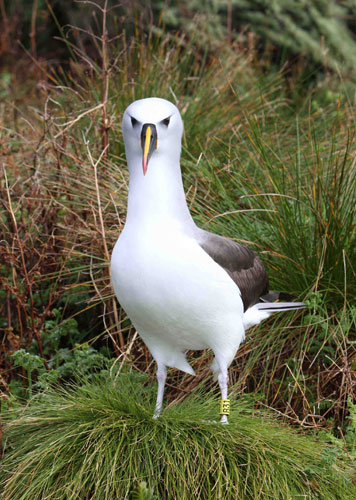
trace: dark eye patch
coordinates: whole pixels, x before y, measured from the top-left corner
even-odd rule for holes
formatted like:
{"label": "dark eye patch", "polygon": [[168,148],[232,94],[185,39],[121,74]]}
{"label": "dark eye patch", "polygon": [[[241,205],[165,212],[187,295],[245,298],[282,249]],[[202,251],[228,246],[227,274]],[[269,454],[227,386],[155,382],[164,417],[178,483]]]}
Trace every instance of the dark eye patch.
{"label": "dark eye patch", "polygon": [[135,127],[135,125],[139,122],[133,117],[131,117],[131,122],[133,127]]}
{"label": "dark eye patch", "polygon": [[169,126],[170,121],[170,117],[167,118],[163,120],[162,121],[161,123],[167,127]]}

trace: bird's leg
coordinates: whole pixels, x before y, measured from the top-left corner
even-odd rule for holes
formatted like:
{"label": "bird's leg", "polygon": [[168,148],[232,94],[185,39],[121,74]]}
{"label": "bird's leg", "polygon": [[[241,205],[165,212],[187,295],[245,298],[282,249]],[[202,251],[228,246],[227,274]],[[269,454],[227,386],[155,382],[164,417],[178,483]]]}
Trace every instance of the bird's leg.
{"label": "bird's leg", "polygon": [[153,418],[156,419],[160,416],[161,413],[163,400],[164,390],[166,379],[166,374],[167,374],[165,365],[160,363],[157,363],[157,375],[156,373],[158,383],[158,387],[157,396],[154,414]]}
{"label": "bird's leg", "polygon": [[220,422],[223,424],[228,424],[228,418],[227,416],[229,412],[229,405],[226,405],[227,400],[228,401],[227,397],[228,385],[228,375],[227,368],[223,369],[220,368],[220,371],[218,377],[219,386],[221,391],[221,397],[222,397],[220,413],[221,415]]}

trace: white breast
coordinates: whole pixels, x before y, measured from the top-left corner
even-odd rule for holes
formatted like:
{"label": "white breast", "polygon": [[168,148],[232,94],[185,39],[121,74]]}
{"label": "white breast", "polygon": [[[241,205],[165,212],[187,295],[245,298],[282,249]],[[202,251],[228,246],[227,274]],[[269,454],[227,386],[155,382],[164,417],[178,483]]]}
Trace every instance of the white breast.
{"label": "white breast", "polygon": [[[173,223],[154,228],[150,227],[146,234],[144,230],[131,231],[130,227],[126,226],[114,249],[111,262],[113,285],[119,301],[131,319],[134,325],[151,350],[153,344],[160,342],[180,351],[187,349],[217,348],[220,344],[228,348],[239,344],[244,334],[242,323],[243,307],[238,288],[225,271],[211,259],[193,238],[183,233]],[[226,337],[224,343],[221,336]]]}

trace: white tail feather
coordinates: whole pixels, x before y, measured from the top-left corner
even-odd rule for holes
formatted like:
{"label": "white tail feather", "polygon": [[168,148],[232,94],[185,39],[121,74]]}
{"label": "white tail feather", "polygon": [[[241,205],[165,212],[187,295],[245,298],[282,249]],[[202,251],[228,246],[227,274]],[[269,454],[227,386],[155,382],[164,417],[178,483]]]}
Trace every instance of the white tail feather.
{"label": "white tail feather", "polygon": [[306,307],[305,303],[301,302],[265,302],[261,303],[255,304],[259,311],[260,310],[274,312],[290,310],[301,309]]}
{"label": "white tail feather", "polygon": [[266,319],[272,314],[276,312],[281,312],[290,310],[301,309],[305,308],[307,306],[302,302],[265,302],[256,304],[250,308],[244,313],[243,318],[243,323],[245,330],[253,326],[258,324],[265,319]]}

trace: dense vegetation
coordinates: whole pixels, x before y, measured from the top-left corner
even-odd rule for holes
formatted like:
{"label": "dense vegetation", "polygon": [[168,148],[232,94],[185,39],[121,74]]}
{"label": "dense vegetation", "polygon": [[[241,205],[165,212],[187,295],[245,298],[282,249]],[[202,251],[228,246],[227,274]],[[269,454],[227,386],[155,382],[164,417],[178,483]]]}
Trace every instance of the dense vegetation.
{"label": "dense vegetation", "polygon": [[[228,444],[257,433],[262,437],[254,452],[246,442],[238,459],[253,464],[244,491],[230,460],[219,464],[211,479],[220,489],[229,475],[235,478],[230,494],[258,498],[258,478],[273,469],[275,482],[264,484],[266,495],[277,490],[280,498],[303,493],[316,498],[347,498],[349,466],[355,463],[356,298],[356,196],[354,82],[352,68],[335,49],[320,68],[312,50],[279,71],[275,47],[265,42],[261,29],[235,33],[225,28],[219,8],[213,20],[220,29],[206,44],[197,27],[182,33],[185,18],[172,7],[161,14],[175,32],[165,30],[159,20],[146,29],[113,9],[107,19],[108,35],[59,27],[58,12],[48,7],[46,20],[55,18],[64,48],[55,48],[56,60],[51,62],[42,42],[28,47],[29,62],[4,59],[0,85],[1,156],[0,271],[1,384],[3,417],[9,425],[2,441],[9,481],[4,498],[21,498],[19,476],[44,467],[43,454],[31,451],[33,443],[44,443],[49,463],[60,456],[52,484],[47,483],[46,468],[33,484],[62,498],[81,487],[62,473],[68,453],[74,453],[72,474],[80,469],[89,499],[96,481],[98,498],[106,498],[104,492],[112,487],[104,468],[89,478],[83,475],[88,464],[100,464],[102,455],[116,460],[114,435],[127,426],[133,443],[150,434],[153,398],[149,388],[153,379],[137,378],[136,374],[154,374],[152,358],[116,302],[110,284],[109,263],[111,250],[125,221],[127,178],[120,122],[123,109],[135,99],[155,95],[174,101],[181,111],[185,124],[182,164],[186,192],[192,214],[199,225],[247,244],[260,254],[269,271],[272,288],[291,291],[309,304],[308,311],[276,316],[249,332],[230,369],[237,419],[221,445],[229,458]],[[201,418],[210,419],[214,399],[209,371],[210,353],[192,353],[190,359],[198,374],[196,378],[170,371],[167,416],[152,430],[151,443],[162,442],[162,432],[179,432],[182,420],[188,420],[176,449],[186,441],[185,432],[190,432],[197,451],[181,448],[188,454],[203,456],[204,443],[220,430],[201,424]],[[263,452],[269,430],[260,423],[263,407],[299,428],[319,431],[319,445],[280,427],[274,427],[270,453]],[[179,467],[173,459],[164,470],[167,479],[155,490],[162,495],[176,487],[168,498],[191,498],[180,486]],[[144,383],[146,406],[120,406],[121,374],[132,378],[133,394]],[[126,479],[144,479],[155,486],[152,460],[146,470],[133,471],[139,457],[129,454]],[[10,32],[19,32],[21,24],[15,16],[7,16],[2,44],[10,43]],[[200,481],[196,494],[208,499],[203,464],[189,484]],[[279,450],[280,442],[290,440],[296,451],[295,478],[287,457],[291,449]],[[78,424],[84,429],[71,452],[67,441]],[[319,44],[320,31],[309,29],[304,17],[300,25]],[[327,481],[331,466],[338,472],[335,491]],[[199,387],[207,398],[188,398],[180,411],[181,402]],[[332,4],[340,12],[354,13],[347,2]],[[291,53],[286,43],[284,57],[304,49],[296,42]],[[81,465],[83,439],[88,439],[88,454]],[[130,485],[116,486],[118,495],[128,495]],[[238,7],[244,2],[232,2],[232,28]],[[102,415],[108,426],[96,437]],[[320,13],[327,17],[326,3],[318,2]],[[105,30],[100,8],[96,24]],[[346,28],[341,14],[335,29]],[[64,477],[69,490],[57,490]],[[346,36],[349,48],[355,44],[351,33]],[[85,16],[86,30],[96,22]],[[345,72],[333,72],[337,60]],[[63,429],[62,440],[52,441]],[[152,454],[158,457],[163,450],[156,448]],[[98,387],[106,387],[98,400]],[[256,421],[248,417],[258,409]],[[153,19],[159,9],[153,4]],[[19,30],[9,30],[12,22]]]}
{"label": "dense vegetation", "polygon": [[355,496],[356,488],[352,481],[354,471],[339,449],[330,447],[324,439],[314,440],[272,423],[265,413],[252,409],[248,400],[241,398],[232,410],[230,426],[223,426],[216,422],[216,395],[211,393],[202,394],[196,391],[181,404],[172,406],[155,422],[152,418],[152,402],[155,396],[152,384],[145,385],[145,376],[111,373],[111,377],[105,372],[86,383],[81,382],[60,389],[50,390],[31,402],[29,406],[14,410],[10,431],[12,448],[5,457],[6,481],[2,498],[11,500],[40,498],[63,499],[102,499],[108,500],[129,498],[136,482],[145,480],[154,491],[144,493],[143,484],[138,488],[137,499],[154,500],[153,492],[160,493],[158,498],[189,500],[193,497],[203,500],[222,498],[231,500],[268,498],[281,500],[302,497],[324,500],[346,500]]}

